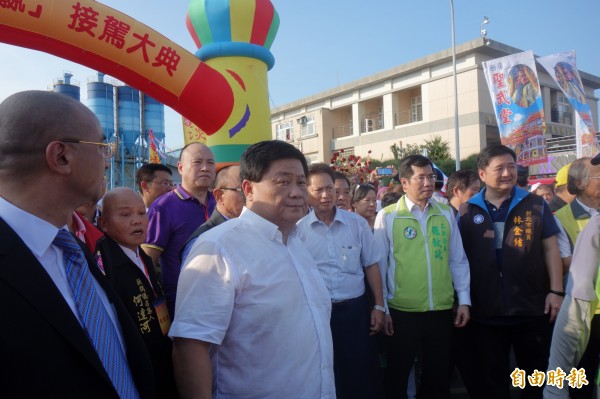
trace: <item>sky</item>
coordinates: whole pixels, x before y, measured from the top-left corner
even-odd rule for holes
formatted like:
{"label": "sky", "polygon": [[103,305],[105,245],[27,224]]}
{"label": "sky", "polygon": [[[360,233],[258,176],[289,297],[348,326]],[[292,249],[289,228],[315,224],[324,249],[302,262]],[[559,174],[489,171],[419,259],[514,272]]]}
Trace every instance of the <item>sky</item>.
{"label": "sky", "polygon": [[[394,67],[413,60],[451,47],[450,0],[372,0],[368,1],[346,0],[271,0],[280,16],[281,24],[271,51],[275,57],[275,67],[268,73],[270,105],[276,107]],[[485,15],[491,20],[485,27],[489,38],[523,50],[531,50],[538,56],[573,50],[577,51],[577,65],[579,70],[600,76],[600,49],[597,18],[600,13],[600,0],[505,0],[501,2],[489,0],[454,0],[455,28],[456,44],[465,43],[480,36],[480,25]],[[67,70],[81,83],[84,104],[87,79],[96,75],[94,70],[44,53],[0,43],[0,101],[17,91],[46,89]],[[147,25],[191,52],[197,50],[184,23],[189,1],[126,0],[101,0],[100,2],[128,15]],[[181,147],[184,142],[180,115],[166,106],[165,114],[166,146],[173,149]]]}

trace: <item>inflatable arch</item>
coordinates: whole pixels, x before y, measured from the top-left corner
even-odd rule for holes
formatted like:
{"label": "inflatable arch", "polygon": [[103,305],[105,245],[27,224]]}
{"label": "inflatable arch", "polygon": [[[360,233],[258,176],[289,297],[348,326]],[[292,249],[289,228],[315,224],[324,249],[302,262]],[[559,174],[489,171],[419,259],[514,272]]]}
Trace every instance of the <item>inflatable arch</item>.
{"label": "inflatable arch", "polygon": [[270,0],[191,0],[186,19],[186,24],[199,49],[194,55],[149,27],[124,14],[93,0],[33,0],[28,2],[13,1],[0,4],[0,42],[42,51],[84,65],[115,77],[169,106],[194,123],[208,135],[207,142],[220,162],[237,162],[247,145],[263,140],[271,139],[271,131],[267,81],[267,70],[274,65],[274,58],[269,51],[279,26],[279,17]]}

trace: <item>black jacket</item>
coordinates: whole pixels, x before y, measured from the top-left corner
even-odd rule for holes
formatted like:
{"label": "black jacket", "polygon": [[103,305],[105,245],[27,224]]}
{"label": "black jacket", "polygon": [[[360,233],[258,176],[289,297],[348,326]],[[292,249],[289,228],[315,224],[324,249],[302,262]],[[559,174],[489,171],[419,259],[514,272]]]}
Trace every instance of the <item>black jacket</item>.
{"label": "black jacket", "polygon": [[101,257],[101,261],[107,278],[114,288],[125,306],[149,352],[154,372],[157,397],[162,398],[171,398],[177,396],[174,380],[171,355],[172,351],[172,344],[167,335],[162,332],[154,304],[161,299],[166,312],[165,297],[151,259],[142,249],[138,248],[140,256],[146,268],[151,285],[145,275],[112,238],[105,236],[96,243],[96,254]]}
{"label": "black jacket", "polygon": [[[4,328],[0,329],[0,383],[3,398],[32,398],[37,397],[60,398],[119,398],[92,344],[75,316],[50,277],[20,237],[0,218],[0,304],[0,317],[4,322]],[[153,375],[149,356],[143,342],[123,304],[95,264],[86,247],[80,243],[87,258],[90,271],[114,306],[126,348],[128,363],[141,398],[155,398]]]}

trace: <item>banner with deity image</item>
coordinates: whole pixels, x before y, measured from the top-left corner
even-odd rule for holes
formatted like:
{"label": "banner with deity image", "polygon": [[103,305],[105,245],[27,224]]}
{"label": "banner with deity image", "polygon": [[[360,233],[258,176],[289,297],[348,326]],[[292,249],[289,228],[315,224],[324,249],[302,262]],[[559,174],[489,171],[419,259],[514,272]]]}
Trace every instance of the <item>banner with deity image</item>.
{"label": "banner with deity image", "polygon": [[[590,107],[586,100],[582,82],[576,66],[576,55],[574,51],[571,51],[538,58],[538,62],[543,66],[558,85],[566,98],[567,98],[575,116],[577,157],[592,157],[597,154],[599,150]],[[554,107],[559,107],[563,104],[553,104],[552,112],[561,112],[565,111]]]}
{"label": "banner with deity image", "polygon": [[154,135],[152,130],[149,130],[149,149],[150,147],[149,156],[149,163],[162,163],[161,160],[167,158],[162,150],[162,144]]}
{"label": "banner with deity image", "polygon": [[517,162],[524,166],[546,162],[547,158],[546,140],[544,134],[546,129],[541,92],[536,71],[534,57],[532,51],[528,51],[488,61],[483,63],[483,68],[494,107],[502,144],[512,148],[517,155]]}

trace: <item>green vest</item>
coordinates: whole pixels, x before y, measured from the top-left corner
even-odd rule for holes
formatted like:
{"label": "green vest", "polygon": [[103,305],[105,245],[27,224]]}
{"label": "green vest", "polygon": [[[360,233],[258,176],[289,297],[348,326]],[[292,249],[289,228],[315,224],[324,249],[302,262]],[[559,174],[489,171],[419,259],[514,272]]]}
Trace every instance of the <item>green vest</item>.
{"label": "green vest", "polygon": [[394,297],[387,302],[390,307],[398,310],[410,312],[419,312],[451,309],[454,301],[454,292],[449,265],[450,226],[448,220],[441,209],[451,212],[449,207],[443,204],[431,203],[427,208],[427,223],[426,236],[424,236],[420,225],[406,206],[405,198],[402,198],[397,207],[389,207],[390,211],[396,212],[392,228],[394,241],[393,245],[395,266]]}
{"label": "green vest", "polygon": [[573,213],[571,205],[569,204],[559,209],[555,214],[563,226],[570,240],[573,247],[575,246],[576,240],[579,234],[589,221],[589,217],[585,218],[576,219]]}

